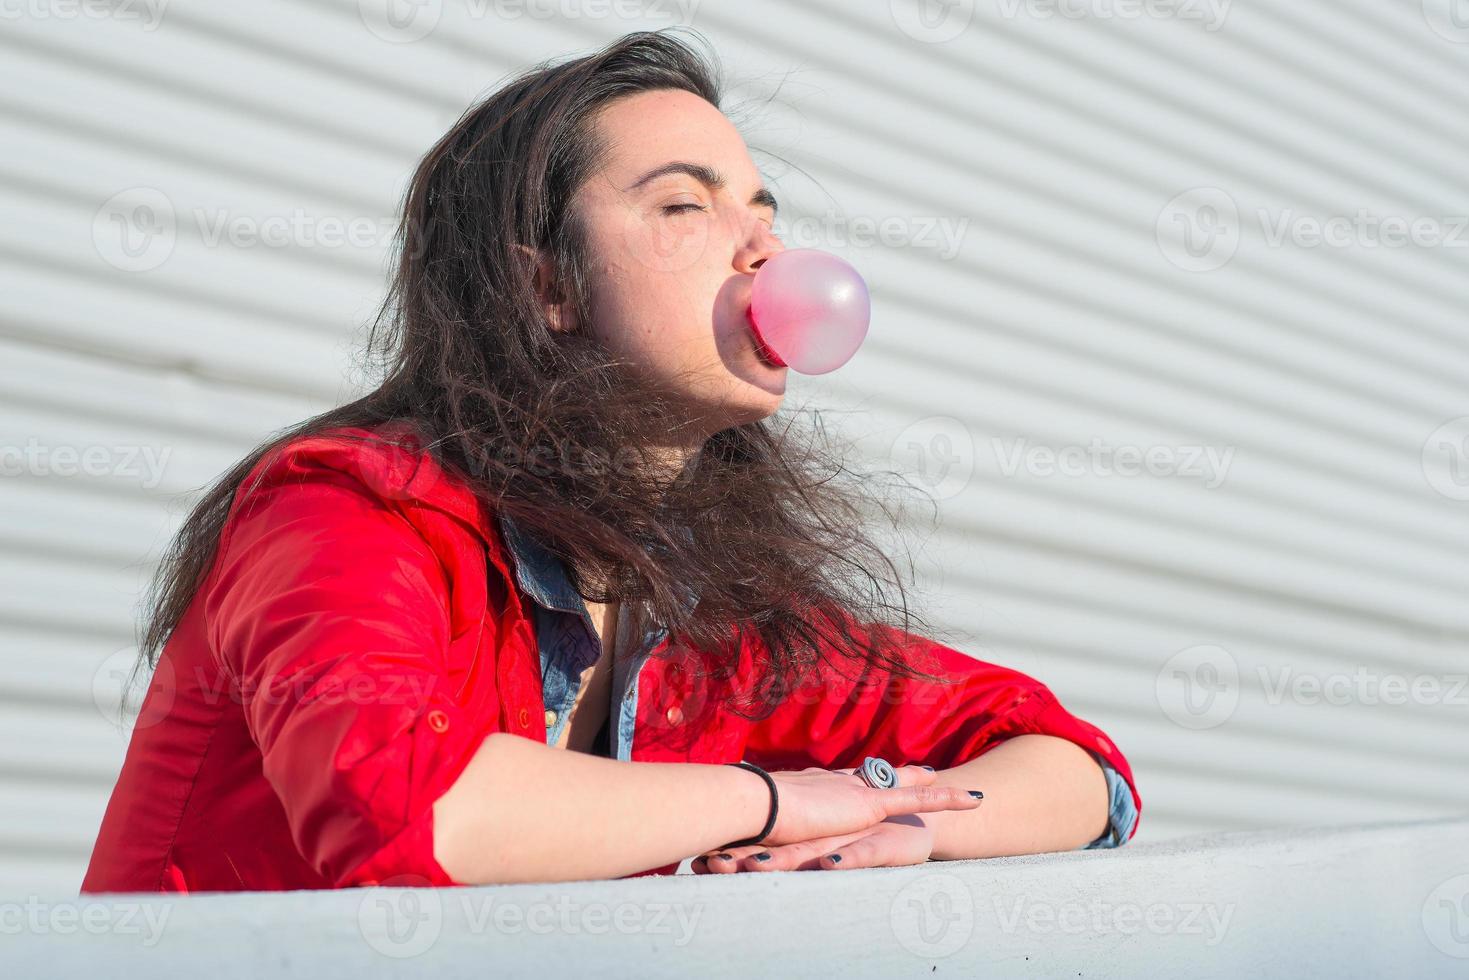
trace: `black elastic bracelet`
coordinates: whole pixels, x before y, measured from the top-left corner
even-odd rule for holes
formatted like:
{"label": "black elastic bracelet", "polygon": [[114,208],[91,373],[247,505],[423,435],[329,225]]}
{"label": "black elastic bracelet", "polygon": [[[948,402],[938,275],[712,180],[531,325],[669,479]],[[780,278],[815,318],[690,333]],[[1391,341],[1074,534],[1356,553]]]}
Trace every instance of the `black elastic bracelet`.
{"label": "black elastic bracelet", "polygon": [[777,819],[778,809],[778,792],[774,781],[766,771],[751,763],[743,761],[725,764],[748,769],[756,773],[767,783],[771,794],[771,805],[768,819],[765,825],[759,833],[753,837],[729,843],[723,846],[722,850],[730,848],[758,844],[773,831]]}

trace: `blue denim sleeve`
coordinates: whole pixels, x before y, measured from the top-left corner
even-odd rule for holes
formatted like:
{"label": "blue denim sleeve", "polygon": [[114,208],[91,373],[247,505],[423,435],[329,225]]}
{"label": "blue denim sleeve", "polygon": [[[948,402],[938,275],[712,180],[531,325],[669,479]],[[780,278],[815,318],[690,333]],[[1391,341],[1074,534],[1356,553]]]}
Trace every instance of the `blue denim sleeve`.
{"label": "blue denim sleeve", "polygon": [[1101,766],[1105,776],[1109,795],[1109,829],[1095,840],[1077,849],[1110,848],[1120,846],[1132,833],[1138,818],[1138,813],[1129,786],[1121,776],[1106,760],[1096,753],[1088,750]]}

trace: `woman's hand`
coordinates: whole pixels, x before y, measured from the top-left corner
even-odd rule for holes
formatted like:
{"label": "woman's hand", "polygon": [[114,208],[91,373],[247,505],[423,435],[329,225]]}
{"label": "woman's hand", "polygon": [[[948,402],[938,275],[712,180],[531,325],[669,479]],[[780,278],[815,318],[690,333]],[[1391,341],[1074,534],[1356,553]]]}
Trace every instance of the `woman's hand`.
{"label": "woman's hand", "polygon": [[[745,871],[844,870],[859,868],[894,867],[926,863],[931,858],[934,842],[934,831],[927,818],[920,814],[905,814],[890,817],[863,831],[826,837],[780,846],[746,846],[700,856],[691,864],[695,874],[735,873]],[[764,860],[757,859],[756,855],[769,855]]]}
{"label": "woman's hand", "polygon": [[[887,789],[870,788],[852,769],[828,770],[814,767],[799,771],[769,773],[777,786],[780,802],[776,825],[762,844],[710,851],[695,861],[695,873],[813,868],[862,867],[926,862],[933,846],[933,829],[919,814],[950,810],[976,809],[982,803],[963,788],[933,785],[938,773],[921,765],[896,768],[897,786]],[[839,848],[861,841],[838,862],[819,860]],[[769,860],[755,861],[751,855],[770,852]]]}

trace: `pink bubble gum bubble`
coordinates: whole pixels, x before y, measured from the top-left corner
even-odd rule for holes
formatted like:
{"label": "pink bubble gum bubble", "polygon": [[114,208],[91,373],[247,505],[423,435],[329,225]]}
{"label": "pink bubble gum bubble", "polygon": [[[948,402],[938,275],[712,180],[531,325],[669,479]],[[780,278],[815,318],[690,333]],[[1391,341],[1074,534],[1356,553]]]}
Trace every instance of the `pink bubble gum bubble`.
{"label": "pink bubble gum bubble", "polygon": [[754,274],[748,317],[765,354],[773,362],[809,376],[835,371],[853,357],[865,338],[870,320],[870,298],[866,284],[854,267],[836,255],[816,249],[793,249],[779,252],[761,264]]}

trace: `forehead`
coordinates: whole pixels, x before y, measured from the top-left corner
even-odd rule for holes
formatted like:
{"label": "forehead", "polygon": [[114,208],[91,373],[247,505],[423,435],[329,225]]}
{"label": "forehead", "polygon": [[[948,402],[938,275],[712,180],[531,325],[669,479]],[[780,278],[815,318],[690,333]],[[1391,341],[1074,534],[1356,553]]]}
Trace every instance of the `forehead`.
{"label": "forehead", "polygon": [[595,125],[608,144],[602,173],[620,189],[648,170],[674,159],[710,164],[734,177],[739,174],[757,175],[757,169],[738,130],[719,109],[695,94],[680,90],[657,90],[620,98],[600,111]]}

